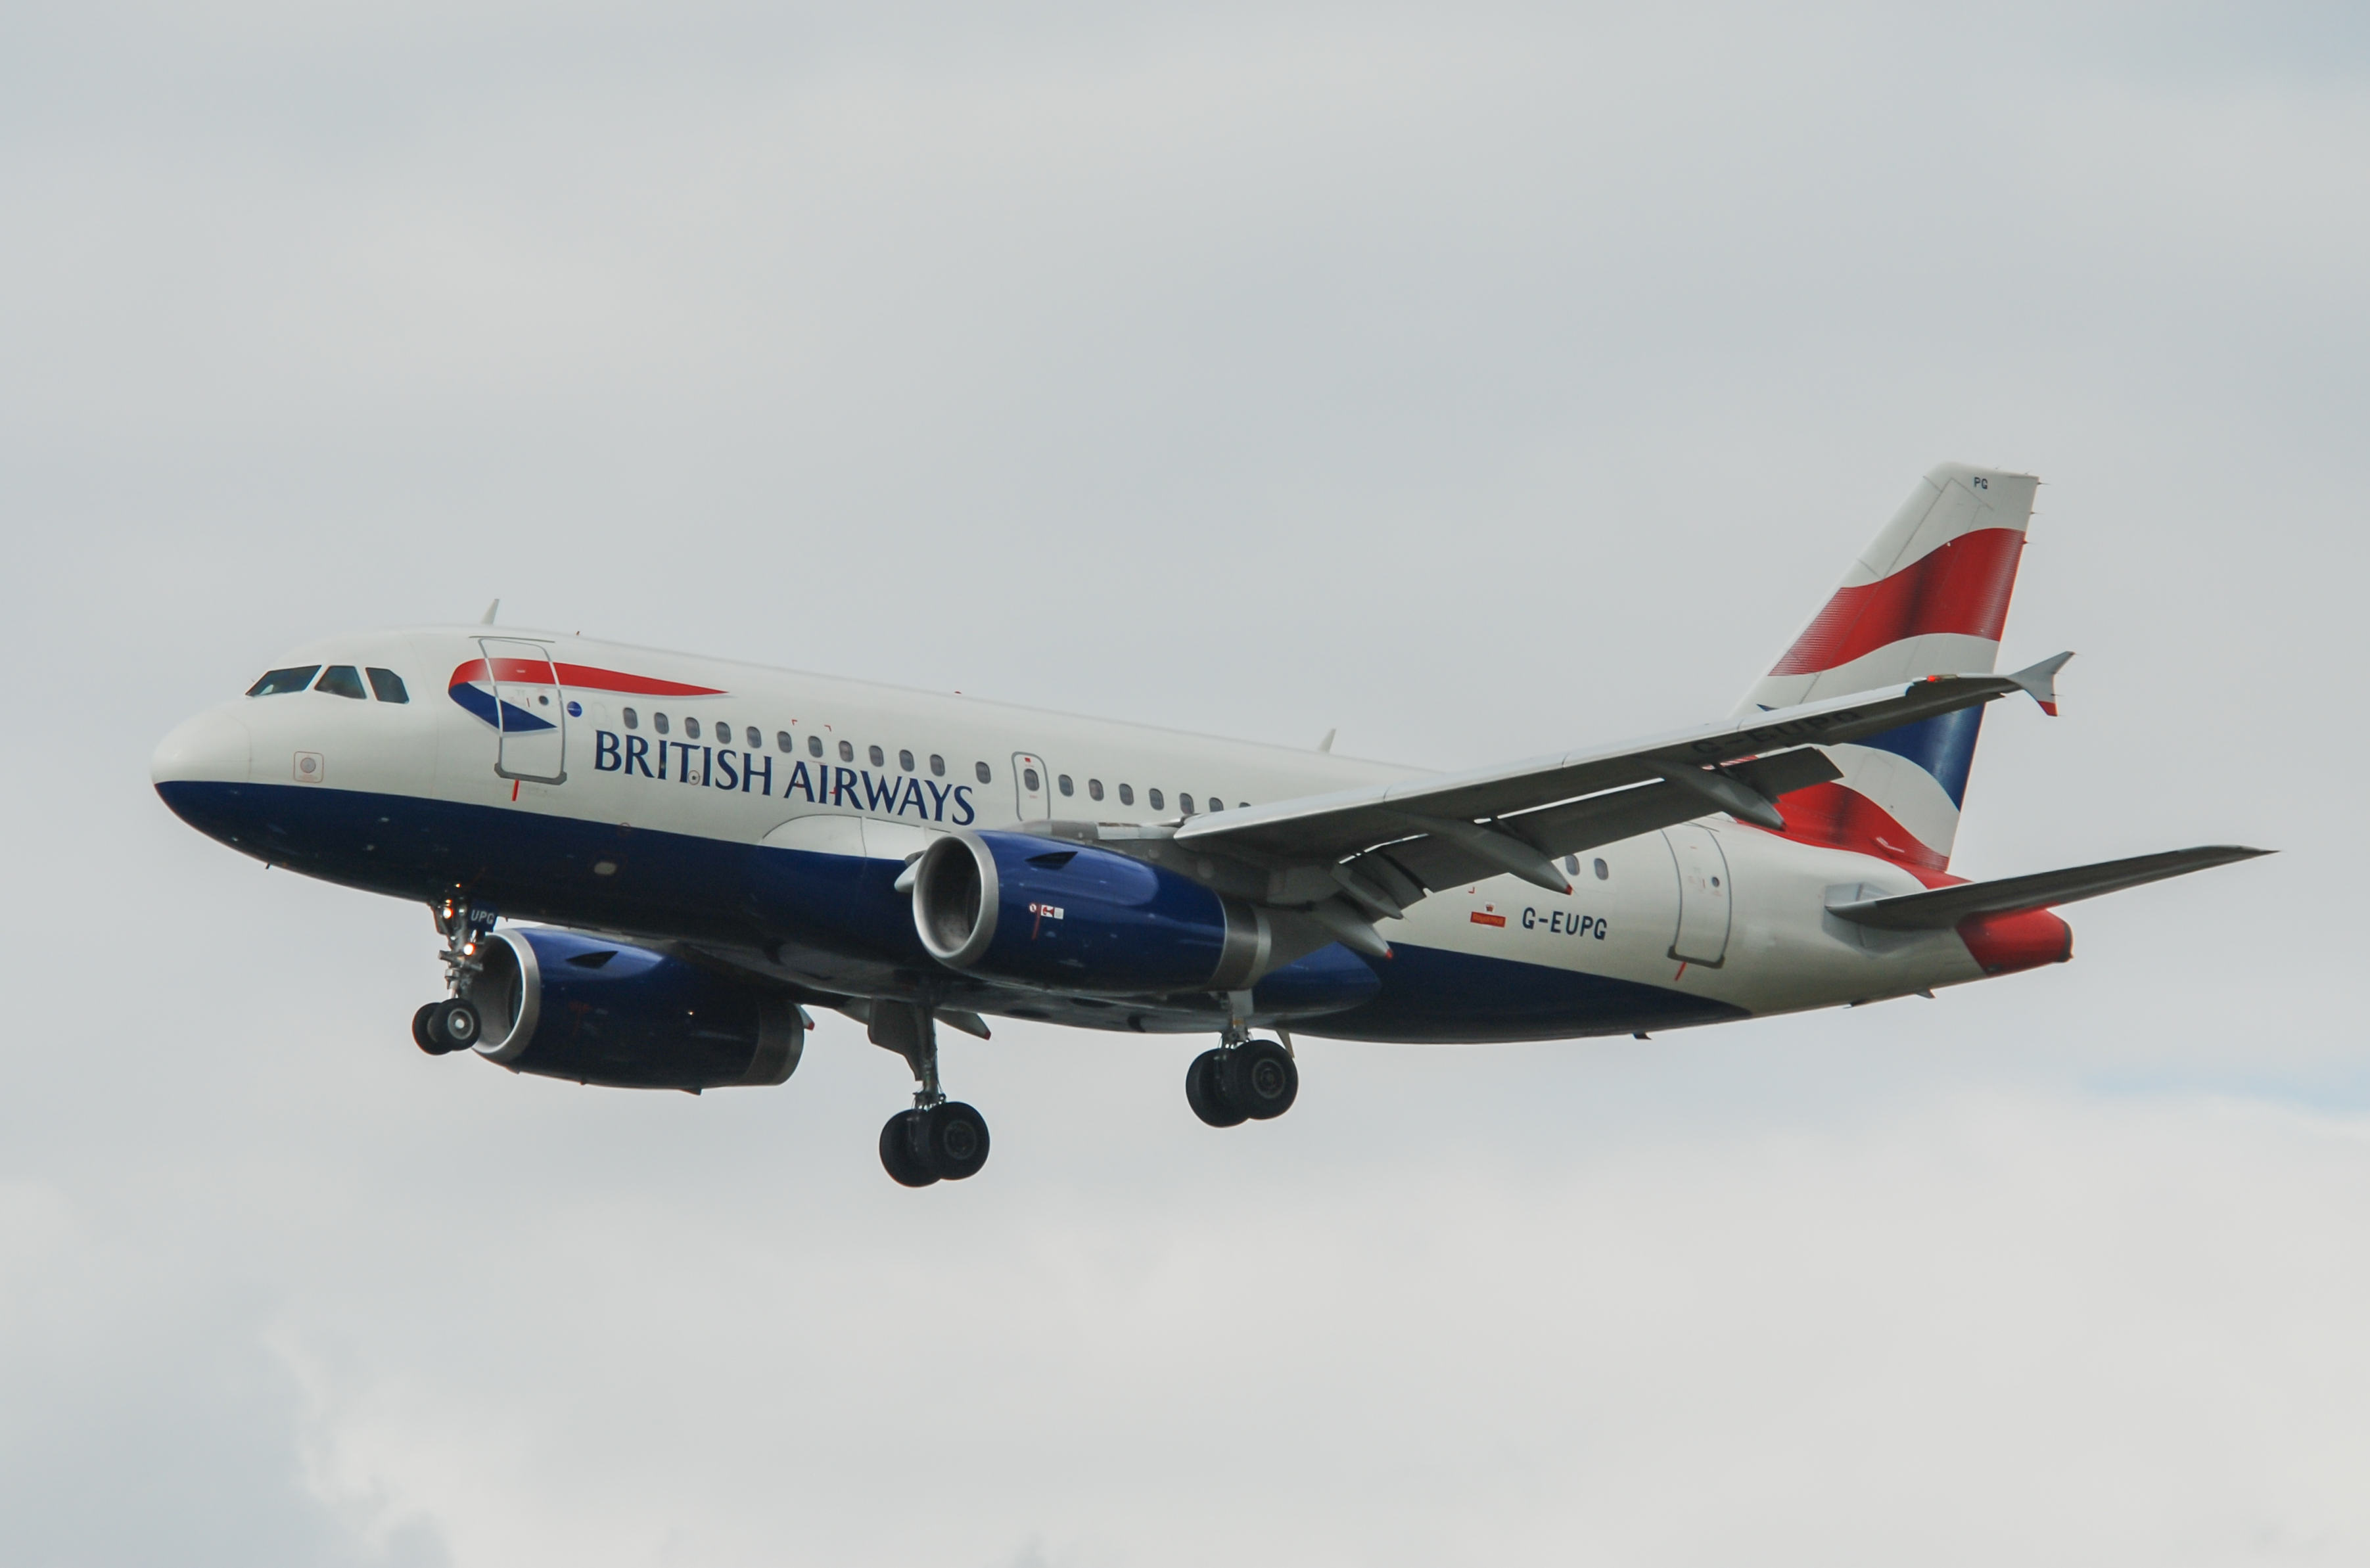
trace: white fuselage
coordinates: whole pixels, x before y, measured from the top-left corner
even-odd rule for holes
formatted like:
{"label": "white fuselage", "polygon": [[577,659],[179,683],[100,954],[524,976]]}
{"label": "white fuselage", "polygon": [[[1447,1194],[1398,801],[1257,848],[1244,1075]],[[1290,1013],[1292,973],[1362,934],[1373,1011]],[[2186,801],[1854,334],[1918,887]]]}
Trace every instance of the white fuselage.
{"label": "white fuselage", "polygon": [[[356,885],[421,898],[469,882],[475,863],[431,864],[440,846],[505,831],[567,859],[505,911],[660,936],[731,942],[727,908],[702,912],[700,886],[634,884],[646,846],[693,841],[745,855],[820,853],[901,862],[938,833],[1057,820],[1148,824],[1410,777],[1419,769],[550,634],[477,628],[409,629],[326,640],[288,655],[282,664],[373,666],[400,674],[408,702],[306,691],[237,699],[190,722],[159,752],[158,779],[328,795],[363,802],[334,813],[340,842],[276,840],[261,817],[244,834],[207,825],[247,853]],[[1801,843],[1716,815],[1573,857],[1569,894],[1551,894],[1509,876],[1439,890],[1378,928],[1394,948],[1490,962],[1471,972],[1485,991],[1501,963],[1551,975],[1595,977],[1711,1004],[1726,1016],[1775,1013],[1897,996],[1981,978],[1985,972],[1956,932],[1879,933],[1834,918],[1830,903],[1919,890],[1921,880],[1879,858]],[[554,734],[519,742],[467,705],[458,675],[499,652],[488,640],[541,646],[561,674]],[[1489,994],[1472,997],[1470,1031],[1394,1025],[1388,991],[1382,1002],[1310,1033],[1492,1039],[1605,1032],[1629,1019],[1501,1010]],[[819,928],[761,961],[800,983],[855,992],[871,974],[857,941]],[[467,830],[405,824],[430,806],[465,811]],[[1455,997],[1421,997],[1423,1017],[1457,1016]],[[827,928],[833,911],[817,907],[803,917]]]}

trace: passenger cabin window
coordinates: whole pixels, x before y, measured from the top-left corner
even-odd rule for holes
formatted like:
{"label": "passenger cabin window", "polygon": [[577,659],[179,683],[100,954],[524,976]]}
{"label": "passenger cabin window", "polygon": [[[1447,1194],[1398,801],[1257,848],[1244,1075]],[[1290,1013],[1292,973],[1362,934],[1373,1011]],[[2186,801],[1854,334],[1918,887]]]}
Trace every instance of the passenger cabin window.
{"label": "passenger cabin window", "polygon": [[943,756],[938,754],[932,754],[928,759],[931,775],[935,777],[944,777],[946,773],[946,766]]}
{"label": "passenger cabin window", "polygon": [[660,735],[664,735],[670,732],[670,727],[668,716],[662,712],[653,714],[653,727]]}
{"label": "passenger cabin window", "polygon": [[1165,809],[1163,794],[1159,789],[1155,788],[1147,790],[1147,798],[1150,807],[1156,811]]}
{"label": "passenger cabin window", "polygon": [[1217,813],[1223,811],[1224,805],[1222,801],[1214,796],[1209,798],[1206,802],[1207,810],[1212,813]]}
{"label": "passenger cabin window", "polygon": [[915,770],[915,761],[914,754],[909,750],[901,749],[898,755],[900,767],[903,771],[910,773]]}
{"label": "passenger cabin window", "polygon": [[1124,805],[1133,805],[1134,801],[1134,795],[1132,785],[1122,782],[1118,787],[1118,795],[1120,802]]}
{"label": "passenger cabin window", "polygon": [[315,689],[321,692],[358,700],[366,699],[359,670],[353,665],[330,666],[322,675]]}
{"label": "passenger cabin window", "polygon": [[700,738],[701,732],[699,721],[695,717],[687,717],[685,722],[685,732],[688,739],[696,740]]}
{"label": "passenger cabin window", "polygon": [[1180,793],[1179,799],[1181,814],[1190,815],[1194,813],[1193,797],[1189,793]]}
{"label": "passenger cabin window", "polygon": [[366,672],[372,690],[379,701],[398,704],[408,703],[408,691],[404,682],[397,673],[382,667],[369,667]]}
{"label": "passenger cabin window", "polygon": [[844,740],[839,743],[838,749],[839,759],[844,763],[849,763],[855,761],[855,755],[852,744]]}
{"label": "passenger cabin window", "polygon": [[821,758],[824,754],[824,746],[821,736],[810,734],[809,739],[809,750],[811,756]]}
{"label": "passenger cabin window", "polygon": [[992,774],[989,765],[984,761],[975,763],[975,776],[981,784],[992,783]]}
{"label": "passenger cabin window", "polygon": [[885,767],[885,755],[882,748],[876,744],[869,747],[869,760],[874,767]]}
{"label": "passenger cabin window", "polygon": [[629,706],[622,709],[622,719],[625,728],[630,731],[639,729],[639,721],[637,710]]}
{"label": "passenger cabin window", "polygon": [[1579,875],[1579,867],[1578,857],[1571,855],[1568,855],[1563,858],[1563,868],[1568,875]]}
{"label": "passenger cabin window", "polygon": [[1609,868],[1606,861],[1603,858],[1594,859],[1593,867],[1595,877],[1601,881],[1609,881]]}
{"label": "passenger cabin window", "polygon": [[1057,778],[1057,787],[1061,794],[1066,797],[1075,794],[1073,781],[1070,776],[1063,775]]}
{"label": "passenger cabin window", "polygon": [[1099,801],[1104,800],[1104,787],[1099,779],[1090,778],[1087,782],[1087,789],[1090,799]]}
{"label": "passenger cabin window", "polygon": [[1024,767],[1022,775],[1024,789],[1032,793],[1037,791],[1042,787],[1036,768]]}
{"label": "passenger cabin window", "polygon": [[791,754],[795,749],[793,736],[787,731],[777,732],[777,749],[784,754]]}
{"label": "passenger cabin window", "polygon": [[272,670],[258,680],[245,694],[251,698],[277,695],[304,690],[309,686],[322,666],[316,665]]}

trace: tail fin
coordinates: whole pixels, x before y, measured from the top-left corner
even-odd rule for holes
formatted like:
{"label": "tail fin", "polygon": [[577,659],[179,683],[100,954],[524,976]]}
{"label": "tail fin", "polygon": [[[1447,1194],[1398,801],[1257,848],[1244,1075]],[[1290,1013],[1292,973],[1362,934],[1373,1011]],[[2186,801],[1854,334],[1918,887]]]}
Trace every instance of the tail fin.
{"label": "tail fin", "polygon": [[[2033,477],[1947,463],[1934,467],[1847,574],[1842,584],[1739,707],[1740,715],[1944,674],[1991,672],[1995,665],[2038,480]],[[1981,722],[1980,705],[1829,750],[1843,777],[1786,797],[1787,836],[1858,850],[1934,871],[1947,867]]]}

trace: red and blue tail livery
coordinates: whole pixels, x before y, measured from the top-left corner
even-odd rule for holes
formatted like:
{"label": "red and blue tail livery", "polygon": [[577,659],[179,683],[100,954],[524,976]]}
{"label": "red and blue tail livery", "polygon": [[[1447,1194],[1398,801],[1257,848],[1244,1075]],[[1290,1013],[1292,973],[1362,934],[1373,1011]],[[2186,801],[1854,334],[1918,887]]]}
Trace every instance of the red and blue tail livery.
{"label": "red and blue tail livery", "polygon": [[[1944,463],[1930,471],[1738,710],[1745,712],[1781,708],[1825,695],[1939,674],[1995,670],[2038,482],[2034,477]],[[1948,867],[1982,721],[1982,710],[1971,708],[1828,750],[1842,776],[1789,799],[1787,832],[1800,839],[1871,853],[1908,868],[1940,873]]]}
{"label": "red and blue tail livery", "polygon": [[[1934,991],[2070,959],[2063,905],[2261,853],[2215,846],[1981,882],[1948,870],[1984,711],[2001,698],[2054,712],[2063,653],[1997,674],[1999,651],[2037,483],[2030,475],[1948,464],[1933,469],[1726,721],[1447,772],[1243,742],[526,629],[439,625],[334,636],[287,654],[248,689],[177,728],[151,765],[164,803],[200,832],[267,864],[430,907],[447,987],[413,1015],[412,1039],[430,1056],[475,1055],[528,1079],[689,1091],[783,1083],[820,1025],[894,1052],[913,1073],[915,1098],[881,1128],[879,1156],[892,1179],[915,1188],[975,1175],[990,1149],[985,1117],[948,1092],[941,1032],[986,1037],[1001,1018],[1146,1038],[1208,1036],[1181,1060],[1187,1107],[1213,1128],[1273,1120],[1297,1098],[1295,1038],[1454,1043],[1639,1034]],[[442,669],[449,703],[410,700]]]}

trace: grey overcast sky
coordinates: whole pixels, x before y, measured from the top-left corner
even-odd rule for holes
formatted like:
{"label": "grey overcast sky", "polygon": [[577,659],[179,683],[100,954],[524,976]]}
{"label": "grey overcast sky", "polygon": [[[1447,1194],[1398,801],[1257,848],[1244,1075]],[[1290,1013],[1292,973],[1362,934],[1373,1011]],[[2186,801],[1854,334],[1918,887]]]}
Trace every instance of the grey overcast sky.
{"label": "grey overcast sky", "polygon": [[[2370,1057],[2361,1020],[2363,485],[2370,314],[2370,25],[2359,5],[1234,6],[111,4],[0,7],[0,633],[12,664],[0,1078],[0,1562],[66,1565],[1005,1565],[2370,1562]],[[345,628],[470,618],[499,594],[506,620],[1088,711],[1450,767],[1686,724],[1725,713],[1929,464],[1955,457],[2045,477],[2005,656],[2077,649],[2060,721],[2002,707],[1986,725],[1955,867],[1980,877],[2205,841],[2275,846],[2280,857],[2079,907],[2074,964],[1922,1000],[1637,1041],[1461,1050],[1310,1044],[1290,1118],[1221,1136],[1183,1106],[1184,1042],[1102,1039],[1015,1024],[949,1047],[949,1073],[995,1126],[992,1166],[961,1189],[897,1190],[872,1152],[903,1068],[829,1019],[784,1089],[636,1098],[420,1056],[406,1029],[438,974],[424,912],[263,871],[172,821],[147,785],[149,749],[179,717],[240,690],[281,647]]]}

